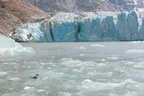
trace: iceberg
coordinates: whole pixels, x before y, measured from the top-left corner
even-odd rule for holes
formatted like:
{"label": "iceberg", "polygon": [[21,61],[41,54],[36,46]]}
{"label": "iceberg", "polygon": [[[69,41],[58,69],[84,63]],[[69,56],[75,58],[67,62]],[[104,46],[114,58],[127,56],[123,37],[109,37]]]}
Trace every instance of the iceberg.
{"label": "iceberg", "polygon": [[18,43],[17,43],[13,40],[9,38],[2,36],[0,36],[0,58],[12,57],[27,56],[35,54],[35,52],[32,48],[28,47],[24,47]]}
{"label": "iceberg", "polygon": [[99,14],[93,13],[83,13],[79,14],[73,13],[58,13],[49,19],[39,22],[35,23],[31,23],[22,25],[15,30],[16,31],[11,34],[11,37],[17,41],[28,41],[47,42],[85,42],[104,41],[125,41],[144,40],[144,21],[143,17],[139,16],[138,12],[134,11],[129,12],[110,13],[104,15],[104,12],[98,13]]}

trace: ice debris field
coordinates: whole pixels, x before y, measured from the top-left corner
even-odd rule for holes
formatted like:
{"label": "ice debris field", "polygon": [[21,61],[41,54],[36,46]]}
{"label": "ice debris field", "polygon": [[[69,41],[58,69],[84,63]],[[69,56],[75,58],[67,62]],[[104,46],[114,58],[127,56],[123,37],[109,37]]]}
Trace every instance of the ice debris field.
{"label": "ice debris field", "polygon": [[29,41],[48,42],[78,42],[97,41],[121,41],[140,40],[144,40],[144,19],[143,12],[142,12],[138,10],[134,10],[136,11],[126,12],[121,12],[117,13],[111,12],[91,13],[93,12],[85,13],[78,13],[80,14],[72,13],[58,13],[53,16],[49,19],[40,22],[32,23],[25,24],[18,27],[11,35],[11,37],[18,41]]}
{"label": "ice debris field", "polygon": [[[144,42],[137,42],[89,42],[85,43],[81,42],[75,43],[33,43],[23,43],[22,46],[29,46],[35,49],[38,54],[31,58],[25,58],[7,61],[7,60],[4,61],[0,59],[0,96],[144,96]],[[36,75],[36,74],[40,74],[37,80],[30,78]]]}

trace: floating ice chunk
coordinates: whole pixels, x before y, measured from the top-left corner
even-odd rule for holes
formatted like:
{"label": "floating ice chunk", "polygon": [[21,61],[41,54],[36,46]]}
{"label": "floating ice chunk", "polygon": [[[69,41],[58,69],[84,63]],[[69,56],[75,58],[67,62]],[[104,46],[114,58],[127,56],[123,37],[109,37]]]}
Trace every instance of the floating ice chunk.
{"label": "floating ice chunk", "polygon": [[0,72],[0,76],[4,76],[8,74],[7,72]]}
{"label": "floating ice chunk", "polygon": [[134,44],[144,43],[144,41],[133,41],[129,43]]}
{"label": "floating ice chunk", "polygon": [[96,66],[99,67],[106,67],[106,64],[102,63],[100,63]]}
{"label": "floating ice chunk", "polygon": [[84,54],[79,54],[79,56],[83,57],[84,56],[86,55]]}
{"label": "floating ice chunk", "polygon": [[63,58],[61,59],[62,63],[61,64],[66,66],[69,67],[77,67],[83,65],[83,62],[77,59],[67,58]]}
{"label": "floating ice chunk", "polygon": [[124,95],[125,96],[138,96],[137,92],[129,92]]}
{"label": "floating ice chunk", "polygon": [[60,92],[59,95],[60,96],[72,96],[71,93],[64,92]]}
{"label": "floating ice chunk", "polygon": [[129,65],[134,65],[136,63],[134,62],[130,62],[130,61],[126,63]]}
{"label": "floating ice chunk", "polygon": [[82,83],[81,89],[84,91],[97,91],[108,90],[112,90],[112,89],[121,87],[121,84],[119,83],[107,83],[97,82],[93,82],[90,80],[84,80]]}
{"label": "floating ice chunk", "polygon": [[143,54],[144,53],[144,49],[130,49],[132,50],[127,50],[126,53],[129,54]]}
{"label": "floating ice chunk", "polygon": [[108,57],[109,60],[118,60],[120,58],[116,56],[111,56],[113,57]]}
{"label": "floating ice chunk", "polygon": [[89,79],[84,80],[82,83],[84,84],[90,83],[94,82]]}
{"label": "floating ice chunk", "polygon": [[142,65],[135,65],[132,67],[140,69],[144,69],[144,66]]}
{"label": "floating ice chunk", "polygon": [[99,61],[105,62],[106,60],[107,59],[102,59]]}
{"label": "floating ice chunk", "polygon": [[122,85],[133,84],[137,84],[137,82],[131,79],[126,79],[125,81],[121,82]]}
{"label": "floating ice chunk", "polygon": [[13,77],[8,80],[15,81],[19,81],[21,79],[17,77]]}
{"label": "floating ice chunk", "polygon": [[34,50],[32,48],[28,47],[24,47],[18,43],[17,43],[13,40],[9,38],[2,36],[0,36],[0,58],[10,57],[19,56],[27,56],[31,54],[31,55],[35,54]]}
{"label": "floating ice chunk", "polygon": [[80,46],[79,49],[84,50],[86,50],[86,47],[82,46]]}
{"label": "floating ice chunk", "polygon": [[104,91],[109,90],[113,90],[119,88],[125,87],[133,89],[133,88],[137,89],[135,88],[139,88],[138,83],[135,81],[131,79],[123,80],[125,81],[114,83],[116,82],[94,82],[88,79],[87,79],[83,81],[82,82],[80,88],[81,92],[93,92],[102,91],[106,90]]}
{"label": "floating ice chunk", "polygon": [[92,66],[92,68],[95,63],[94,61],[82,61],[78,59],[66,58],[62,58],[61,61],[63,61],[59,64],[66,66],[70,68],[71,67],[72,68],[86,66],[90,66],[88,67]]}
{"label": "floating ice chunk", "polygon": [[93,44],[90,46],[95,47],[104,47],[104,45],[98,44]]}
{"label": "floating ice chunk", "polygon": [[29,90],[34,89],[34,87],[26,86],[25,85],[24,90]]}
{"label": "floating ice chunk", "polygon": [[37,92],[45,92],[45,90],[44,89],[41,89],[37,90]]}

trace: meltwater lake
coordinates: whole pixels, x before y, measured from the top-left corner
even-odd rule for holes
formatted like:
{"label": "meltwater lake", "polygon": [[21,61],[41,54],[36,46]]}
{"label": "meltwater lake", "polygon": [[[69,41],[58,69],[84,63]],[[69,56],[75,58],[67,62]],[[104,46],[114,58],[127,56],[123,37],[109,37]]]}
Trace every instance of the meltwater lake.
{"label": "meltwater lake", "polygon": [[[22,45],[27,47],[31,47],[35,50],[36,54],[35,56],[27,56],[20,58],[14,58],[8,59],[10,58],[2,59],[0,61],[0,96],[144,96],[144,42],[139,41],[137,42],[102,42],[80,43],[22,43]],[[37,75],[35,74],[39,74],[38,79],[36,80],[30,77]]]}

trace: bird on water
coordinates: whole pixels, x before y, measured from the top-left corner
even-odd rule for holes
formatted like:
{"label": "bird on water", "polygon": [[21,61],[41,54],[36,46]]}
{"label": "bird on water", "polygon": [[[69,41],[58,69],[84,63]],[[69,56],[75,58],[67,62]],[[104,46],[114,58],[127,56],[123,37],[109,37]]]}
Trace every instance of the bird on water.
{"label": "bird on water", "polygon": [[33,79],[37,80],[39,78],[39,74],[34,75],[36,76],[30,77]]}

